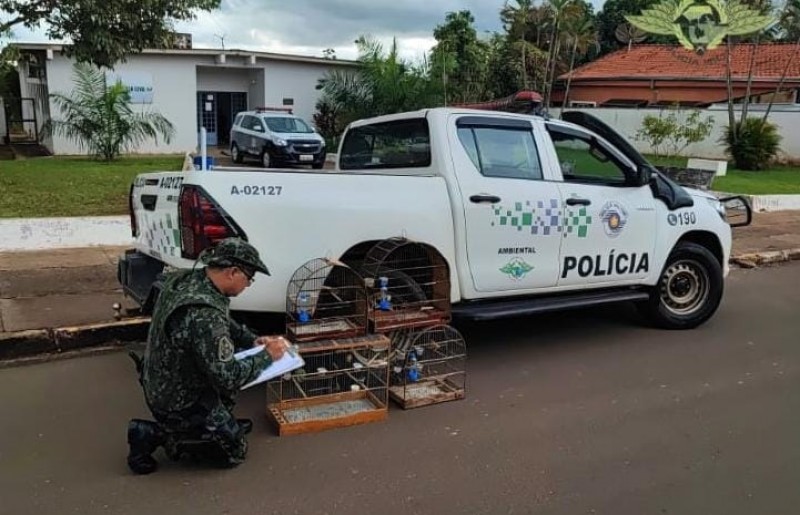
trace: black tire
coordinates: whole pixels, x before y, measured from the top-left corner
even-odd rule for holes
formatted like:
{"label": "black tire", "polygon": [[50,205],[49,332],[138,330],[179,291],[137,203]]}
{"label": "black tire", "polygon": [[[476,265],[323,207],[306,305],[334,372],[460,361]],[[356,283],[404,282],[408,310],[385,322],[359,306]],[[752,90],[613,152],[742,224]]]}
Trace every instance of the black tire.
{"label": "black tire", "polygon": [[262,167],[266,168],[270,168],[272,165],[272,161],[271,157],[269,153],[266,149],[266,148],[262,150],[260,157],[260,162]]}
{"label": "black tire", "polygon": [[679,242],[672,251],[655,287],[651,291],[649,300],[638,305],[639,310],[650,322],[659,327],[667,329],[692,329],[707,321],[716,311],[721,301],[724,285],[722,266],[715,256],[705,247],[691,242]]}
{"label": "black tire", "polygon": [[243,161],[243,155],[235,142],[231,146],[231,158],[233,162],[237,164],[241,164]]}
{"label": "black tire", "polygon": [[321,163],[316,163],[312,164],[312,168],[315,169],[321,169],[323,168],[325,163],[323,162],[319,162]]}

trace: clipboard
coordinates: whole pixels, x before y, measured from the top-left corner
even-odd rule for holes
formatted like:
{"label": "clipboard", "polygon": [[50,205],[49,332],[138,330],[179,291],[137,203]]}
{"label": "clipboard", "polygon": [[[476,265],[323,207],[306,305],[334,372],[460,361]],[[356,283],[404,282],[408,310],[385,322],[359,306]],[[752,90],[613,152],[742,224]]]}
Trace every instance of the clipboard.
{"label": "clipboard", "polygon": [[[261,372],[257,378],[241,387],[242,390],[264,382],[306,365],[296,348],[287,343],[287,349],[282,358],[274,362],[268,367]],[[259,345],[257,346],[234,354],[234,359],[241,360],[250,356],[256,355],[261,352],[266,352],[263,346]]]}

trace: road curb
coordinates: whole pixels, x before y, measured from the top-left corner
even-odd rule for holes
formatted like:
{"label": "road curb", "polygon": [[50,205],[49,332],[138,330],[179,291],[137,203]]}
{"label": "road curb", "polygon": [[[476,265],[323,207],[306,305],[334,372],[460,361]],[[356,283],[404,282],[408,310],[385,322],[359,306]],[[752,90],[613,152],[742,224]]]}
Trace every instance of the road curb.
{"label": "road curb", "polygon": [[0,335],[0,360],[14,360],[40,354],[60,354],[90,347],[94,347],[114,342],[120,343],[146,340],[150,319],[144,317],[106,323],[99,323],[81,326],[68,327],[14,332]]}
{"label": "road curb", "polygon": [[731,258],[730,262],[746,268],[754,268],[759,266],[791,261],[796,260],[800,260],[800,248],[795,248],[779,251],[770,251],[740,254]]}

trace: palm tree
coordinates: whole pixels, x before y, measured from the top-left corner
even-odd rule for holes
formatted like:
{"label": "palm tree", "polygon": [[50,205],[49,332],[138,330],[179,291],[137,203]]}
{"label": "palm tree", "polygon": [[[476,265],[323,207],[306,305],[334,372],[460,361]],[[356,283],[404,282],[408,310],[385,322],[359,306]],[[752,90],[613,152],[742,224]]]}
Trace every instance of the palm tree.
{"label": "palm tree", "polygon": [[436,92],[433,81],[429,80],[425,66],[415,67],[400,58],[395,40],[386,53],[382,45],[374,39],[362,36],[356,42],[359,48],[358,66],[355,72],[334,71],[326,73],[317,86],[322,92],[324,100],[342,114],[342,123],[346,124],[356,119],[429,107],[437,103]]}
{"label": "palm tree", "polygon": [[111,85],[107,84],[106,75],[100,70],[85,63],[75,65],[73,69],[75,77],[73,93],[69,96],[57,93],[50,95],[62,116],[62,120],[52,119],[45,123],[44,132],[60,135],[77,143],[81,149],[87,149],[89,154],[107,161],[111,161],[122,153],[132,150],[148,139],[154,139],[157,145],[159,136],[168,144],[174,135],[174,125],[161,115],[153,112],[136,112],[132,109],[128,89],[120,82]]}
{"label": "palm tree", "polygon": [[576,56],[580,53],[582,55],[587,53],[589,49],[593,47],[599,50],[599,43],[598,36],[591,18],[585,12],[583,17],[570,19],[565,24],[565,30],[568,42],[572,45],[570,63],[562,109],[568,107],[569,93]]}
{"label": "palm tree", "polygon": [[583,16],[583,9],[581,5],[574,2],[574,0],[549,0],[549,7],[552,13],[552,20],[548,58],[545,69],[545,88],[544,103],[545,109],[549,108],[556,67],[556,62],[559,50],[561,24],[567,19],[577,16]]}

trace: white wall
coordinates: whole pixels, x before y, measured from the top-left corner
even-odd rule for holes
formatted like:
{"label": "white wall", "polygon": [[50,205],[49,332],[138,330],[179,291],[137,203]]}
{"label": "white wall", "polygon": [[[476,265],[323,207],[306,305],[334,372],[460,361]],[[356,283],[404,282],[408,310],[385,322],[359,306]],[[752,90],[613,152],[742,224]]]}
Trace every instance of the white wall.
{"label": "white wall", "polygon": [[[213,55],[140,54],[129,56],[127,62],[118,64],[114,71],[118,73],[147,73],[153,76],[153,103],[149,105],[134,104],[133,108],[140,111],[150,110],[158,112],[172,122],[176,129],[176,134],[170,145],[161,141],[157,147],[151,140],[138,148],[136,153],[181,153],[195,150],[197,143],[196,91],[209,91],[247,92],[249,108],[263,105],[281,106],[283,98],[294,98],[294,112],[304,119],[311,121],[320,92],[315,89],[317,82],[330,67],[323,64],[299,62],[287,62],[259,57],[253,65],[249,56],[228,54],[223,64]],[[49,92],[69,93],[73,87],[72,62],[58,52],[47,68]],[[52,149],[55,154],[84,154],[77,144],[59,137],[54,139]],[[58,118],[59,113],[50,101],[50,110],[54,118]]]}
{"label": "white wall", "polygon": [[0,97],[0,144],[4,144],[4,139],[7,135],[6,126],[5,115],[4,102],[2,97]]}
{"label": "white wall", "polygon": [[[589,108],[569,108],[570,111],[576,110],[590,113],[608,124],[625,137],[638,150],[645,153],[654,152],[646,141],[637,141],[635,137],[645,117],[651,115],[667,114],[667,110],[651,109]],[[711,108],[702,110],[701,119],[711,116],[715,120],[712,132],[705,141],[691,145],[684,150],[681,155],[714,159],[726,159],[724,145],[719,143],[728,124],[728,116],[727,109]],[[800,161],[800,111],[781,111],[778,105],[770,113],[769,120],[777,125],[782,138],[781,149],[786,158]],[[677,112],[677,119],[683,123],[692,110],[682,110]],[[763,111],[753,110],[762,108],[752,106],[748,115],[763,117]],[[559,109],[553,109],[552,116],[558,117]]]}
{"label": "white wall", "polygon": [[264,103],[268,106],[282,106],[283,98],[294,98],[293,113],[311,123],[315,110],[315,105],[322,93],[316,89],[317,82],[325,73],[328,67],[322,65],[307,63],[302,64],[274,61],[269,61],[265,68],[265,99]]}
{"label": "white wall", "polygon": [[[157,55],[130,56],[126,63],[119,63],[114,71],[120,73],[131,72],[148,73],[152,75],[153,97],[153,104],[133,104],[131,108],[140,112],[155,111],[166,117],[176,127],[176,134],[170,144],[165,144],[162,139],[157,146],[150,140],[137,149],[136,153],[177,153],[192,150],[196,147],[196,65],[190,59],[170,59]],[[50,93],[61,92],[69,95],[73,87],[72,62],[57,52],[53,60],[48,63],[47,76]],[[83,154],[77,143],[56,136],[53,140],[53,153],[58,154]],[[51,100],[50,109],[53,118],[58,119],[60,114]]]}

